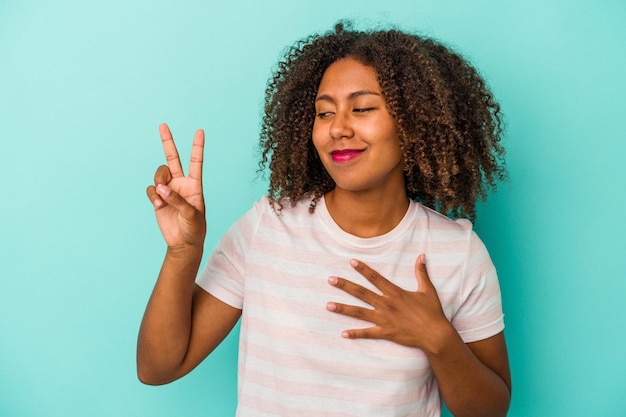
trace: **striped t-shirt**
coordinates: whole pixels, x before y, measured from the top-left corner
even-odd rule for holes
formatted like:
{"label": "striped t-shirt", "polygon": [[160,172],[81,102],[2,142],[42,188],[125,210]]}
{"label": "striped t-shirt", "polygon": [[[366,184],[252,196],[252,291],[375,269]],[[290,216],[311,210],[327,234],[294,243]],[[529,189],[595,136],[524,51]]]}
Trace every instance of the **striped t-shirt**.
{"label": "striped t-shirt", "polygon": [[273,210],[267,198],[263,198],[225,233],[197,280],[201,287],[229,305],[242,309],[238,379],[238,417],[344,417],[439,416],[441,407],[436,380],[424,353],[418,349],[399,345],[385,340],[347,339],[341,337],[342,330],[372,326],[373,324],[326,311],[328,301],[357,305],[362,302],[327,283],[328,276],[340,276],[378,292],[370,283],[350,266],[349,260],[356,257],[397,285],[413,292],[418,288],[414,268],[417,255],[424,252],[429,276],[437,290],[446,315],[466,343],[485,339],[502,331],[504,326],[499,286],[495,269],[485,248],[467,220],[453,220],[412,201],[404,218],[391,232],[372,238],[360,238],[345,232],[333,221],[322,198],[313,213],[309,212],[309,200],[302,201],[294,208],[286,204],[279,215]]}

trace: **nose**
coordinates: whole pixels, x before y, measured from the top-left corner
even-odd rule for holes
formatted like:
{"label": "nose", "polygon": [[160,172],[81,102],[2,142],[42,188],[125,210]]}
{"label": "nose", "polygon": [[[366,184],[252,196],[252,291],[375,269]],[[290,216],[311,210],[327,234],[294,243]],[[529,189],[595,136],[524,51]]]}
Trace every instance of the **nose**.
{"label": "nose", "polygon": [[337,110],[334,115],[330,126],[329,133],[331,138],[335,140],[352,137],[354,133],[351,121],[349,115],[345,111],[341,111]]}

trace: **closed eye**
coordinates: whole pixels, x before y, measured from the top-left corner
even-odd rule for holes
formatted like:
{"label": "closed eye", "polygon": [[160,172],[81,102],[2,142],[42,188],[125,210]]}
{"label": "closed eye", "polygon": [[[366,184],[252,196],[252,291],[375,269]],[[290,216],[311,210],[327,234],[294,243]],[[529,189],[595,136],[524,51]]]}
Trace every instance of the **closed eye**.
{"label": "closed eye", "polygon": [[374,107],[370,107],[368,108],[357,108],[353,109],[353,112],[358,113],[365,113],[376,109]]}

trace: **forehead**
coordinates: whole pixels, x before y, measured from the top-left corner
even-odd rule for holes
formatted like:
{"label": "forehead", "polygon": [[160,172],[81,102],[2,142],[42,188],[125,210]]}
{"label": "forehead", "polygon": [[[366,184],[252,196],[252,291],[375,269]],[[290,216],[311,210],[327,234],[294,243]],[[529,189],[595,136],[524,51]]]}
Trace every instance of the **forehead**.
{"label": "forehead", "polygon": [[381,94],[381,88],[378,81],[376,70],[372,67],[364,64],[353,58],[343,58],[336,61],[327,68],[318,87],[318,96],[323,95],[347,95],[356,91],[367,90]]}

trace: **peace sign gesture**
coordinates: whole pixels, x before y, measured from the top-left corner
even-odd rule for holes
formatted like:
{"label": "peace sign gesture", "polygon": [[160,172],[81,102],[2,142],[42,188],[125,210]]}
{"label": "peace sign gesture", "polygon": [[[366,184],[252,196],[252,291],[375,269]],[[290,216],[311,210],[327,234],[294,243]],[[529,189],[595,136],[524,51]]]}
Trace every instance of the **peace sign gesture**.
{"label": "peace sign gesture", "polygon": [[189,246],[198,246],[202,247],[206,231],[205,209],[202,186],[202,175],[204,140],[204,133],[201,129],[196,131],[194,138],[189,167],[189,176],[184,175],[177,149],[167,124],[160,124],[159,129],[163,147],[168,164],[160,166],[157,170],[154,177],[154,185],[147,187],[147,194],[154,207],[158,224],[162,234],[169,248]]}

